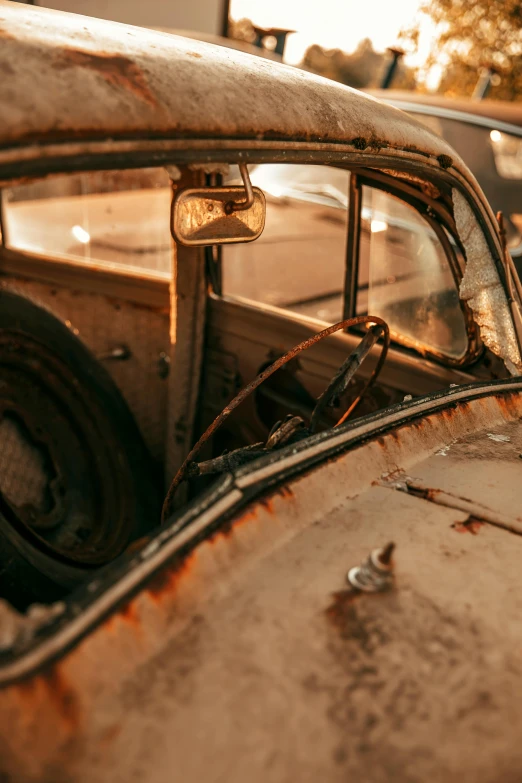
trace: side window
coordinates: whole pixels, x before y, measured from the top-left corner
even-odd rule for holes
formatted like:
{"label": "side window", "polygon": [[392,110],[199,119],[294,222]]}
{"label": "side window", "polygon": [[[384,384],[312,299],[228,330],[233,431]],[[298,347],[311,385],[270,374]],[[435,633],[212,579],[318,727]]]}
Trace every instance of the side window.
{"label": "side window", "polygon": [[223,246],[222,253],[223,292],[226,296],[239,297],[286,309],[295,313],[334,323],[342,318],[342,300],[345,270],[349,172],[327,166],[290,164],[261,164],[250,169],[251,182],[262,189],[266,197],[266,221],[263,235],[253,243]]}
{"label": "side window", "polygon": [[169,177],[163,168],[137,169],[138,170],[90,172],[52,177],[36,182],[5,189],[2,194],[4,241],[7,248],[59,259],[69,259],[113,268],[124,267],[170,274],[171,262],[171,243],[169,223],[171,193]]}
{"label": "side window", "polygon": [[465,317],[460,305],[457,286],[447,255],[437,234],[430,225],[413,207],[386,193],[366,186],[363,192],[357,313],[370,313],[386,320],[396,340],[421,351],[428,350],[443,354],[455,360],[461,359],[467,352],[468,340]]}

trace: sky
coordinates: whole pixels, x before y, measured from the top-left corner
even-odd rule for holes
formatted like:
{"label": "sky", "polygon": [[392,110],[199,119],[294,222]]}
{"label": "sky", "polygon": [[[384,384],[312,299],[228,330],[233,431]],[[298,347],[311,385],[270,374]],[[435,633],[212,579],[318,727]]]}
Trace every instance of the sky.
{"label": "sky", "polygon": [[[427,56],[434,33],[433,25],[427,17],[418,13],[420,0],[230,0],[230,16],[236,20],[246,17],[262,27],[278,27],[296,30],[296,34],[288,37],[285,53],[285,61],[298,64],[309,44],[316,43],[326,48],[339,48],[350,53],[364,37],[370,38],[376,51],[383,51],[389,46],[397,45],[400,30],[411,26],[417,18],[421,23],[421,33],[418,53],[406,55],[405,63],[411,66],[422,66]],[[436,68],[427,77],[427,86],[435,88],[441,73]]]}

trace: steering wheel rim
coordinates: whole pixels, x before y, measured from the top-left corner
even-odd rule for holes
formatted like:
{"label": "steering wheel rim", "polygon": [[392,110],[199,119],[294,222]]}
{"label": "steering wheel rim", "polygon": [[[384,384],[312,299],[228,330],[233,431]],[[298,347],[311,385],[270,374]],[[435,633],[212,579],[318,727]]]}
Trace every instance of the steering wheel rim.
{"label": "steering wheel rim", "polygon": [[[194,459],[208,439],[219,429],[234,410],[268,378],[279,369],[303,351],[334,333],[345,329],[364,324],[379,326],[383,332],[383,342],[380,356],[372,374],[355,399],[341,418],[334,426],[338,426],[344,422],[349,415],[357,406],[364,395],[378,377],[384,363],[390,343],[390,332],[387,323],[379,317],[367,315],[363,315],[341,321],[328,327],[303,341],[277,359],[239,392],[212,422],[193,447],[178,470],[171,483],[163,504],[161,519],[162,525],[173,511],[173,500],[177,488],[184,478],[189,465]],[[363,337],[348,359],[355,353],[365,338]]]}

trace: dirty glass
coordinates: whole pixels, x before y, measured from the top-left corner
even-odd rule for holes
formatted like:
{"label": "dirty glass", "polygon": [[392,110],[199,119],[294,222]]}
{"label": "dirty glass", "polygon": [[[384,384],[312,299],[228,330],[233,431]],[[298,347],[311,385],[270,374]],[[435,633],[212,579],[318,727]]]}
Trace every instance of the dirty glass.
{"label": "dirty glass", "polygon": [[420,350],[431,350],[454,359],[461,359],[467,351],[468,341],[465,318],[460,305],[457,286],[445,251],[436,233],[430,225],[414,208],[394,197],[377,189],[364,188],[363,199],[357,312],[379,316],[387,321],[395,339]]}
{"label": "dirty glass", "polygon": [[[266,221],[263,235],[253,243],[224,246],[222,252],[223,293],[228,296],[245,298],[252,301],[279,307],[295,313],[328,322],[336,322],[342,318],[342,297],[345,269],[349,172],[328,166],[289,164],[261,164],[250,168],[251,182],[262,189],[266,198]],[[240,184],[232,169],[229,184]]]}
{"label": "dirty glass", "polygon": [[54,177],[5,189],[2,196],[4,239],[6,247],[43,256],[100,265],[106,268],[125,268],[150,271],[170,275],[171,263],[171,243],[169,223],[171,194],[169,178],[165,170],[159,167],[133,170],[77,173]]}

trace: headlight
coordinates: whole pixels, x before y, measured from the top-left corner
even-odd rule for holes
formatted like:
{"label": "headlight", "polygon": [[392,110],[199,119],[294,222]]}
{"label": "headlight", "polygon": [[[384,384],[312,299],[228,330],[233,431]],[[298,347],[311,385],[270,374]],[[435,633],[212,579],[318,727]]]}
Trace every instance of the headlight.
{"label": "headlight", "polygon": [[494,156],[495,164],[498,174],[502,177],[508,179],[522,179],[522,138],[495,130],[491,130],[490,135]]}

